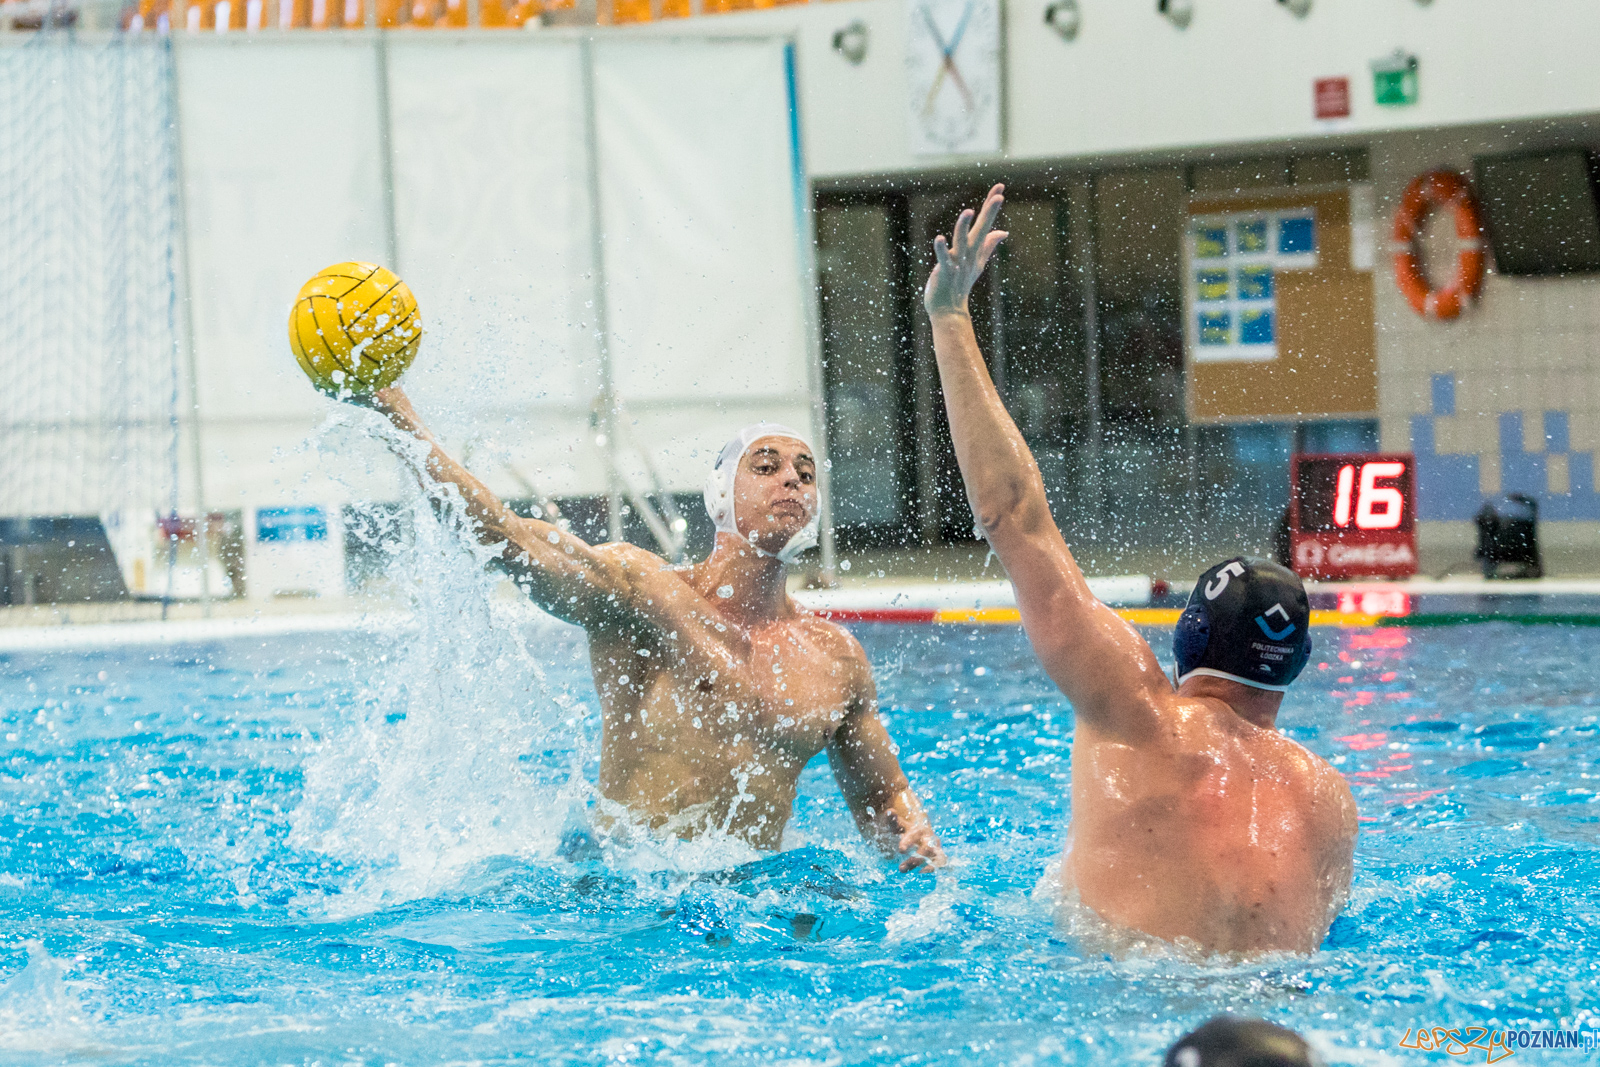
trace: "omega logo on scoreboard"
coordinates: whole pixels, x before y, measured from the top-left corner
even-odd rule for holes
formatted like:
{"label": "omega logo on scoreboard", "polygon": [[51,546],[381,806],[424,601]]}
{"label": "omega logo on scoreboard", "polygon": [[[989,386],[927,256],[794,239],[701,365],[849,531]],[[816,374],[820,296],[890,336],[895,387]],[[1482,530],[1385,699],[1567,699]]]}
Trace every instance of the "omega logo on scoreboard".
{"label": "omega logo on scoreboard", "polygon": [[1353,453],[1337,455],[1298,455],[1293,458],[1291,476],[1290,537],[1293,569],[1304,578],[1335,579],[1367,577],[1409,577],[1416,573],[1414,457],[1410,454]]}

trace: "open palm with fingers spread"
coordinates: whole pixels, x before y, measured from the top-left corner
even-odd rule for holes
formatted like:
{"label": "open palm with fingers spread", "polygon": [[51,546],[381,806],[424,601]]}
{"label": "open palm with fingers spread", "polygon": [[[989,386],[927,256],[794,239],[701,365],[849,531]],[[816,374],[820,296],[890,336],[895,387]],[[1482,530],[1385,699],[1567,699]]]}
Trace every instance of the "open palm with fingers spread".
{"label": "open palm with fingers spread", "polygon": [[946,313],[966,314],[969,293],[999,244],[1008,236],[1006,232],[993,229],[1004,202],[1004,186],[997,184],[990,191],[976,217],[971,209],[964,210],[959,217],[949,241],[941,234],[934,241],[936,264],[925,286],[924,305],[931,317]]}

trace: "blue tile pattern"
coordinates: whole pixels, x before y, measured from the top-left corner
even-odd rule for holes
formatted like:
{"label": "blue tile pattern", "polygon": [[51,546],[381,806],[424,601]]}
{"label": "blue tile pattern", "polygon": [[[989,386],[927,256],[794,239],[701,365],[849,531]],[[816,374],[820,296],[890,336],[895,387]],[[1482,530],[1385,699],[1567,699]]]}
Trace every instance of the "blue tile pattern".
{"label": "blue tile pattern", "polygon": [[1453,416],[1455,412],[1455,380],[1452,374],[1434,374],[1431,380],[1431,390],[1432,414],[1436,416]]}
{"label": "blue tile pattern", "polygon": [[[1502,492],[1522,492],[1539,500],[1541,521],[1600,520],[1600,494],[1595,490],[1593,452],[1571,452],[1568,412],[1548,411],[1543,414],[1545,449],[1541,452],[1525,452],[1523,415],[1516,411],[1498,415],[1499,454]],[[1434,419],[1455,415],[1455,376],[1439,373],[1431,377],[1431,414],[1412,416],[1410,426],[1418,483],[1417,516],[1424,521],[1470,520],[1485,500],[1480,488],[1480,460],[1477,454],[1438,454],[1435,444]],[[1557,494],[1549,491],[1548,456],[1566,455],[1569,475],[1569,492]]]}

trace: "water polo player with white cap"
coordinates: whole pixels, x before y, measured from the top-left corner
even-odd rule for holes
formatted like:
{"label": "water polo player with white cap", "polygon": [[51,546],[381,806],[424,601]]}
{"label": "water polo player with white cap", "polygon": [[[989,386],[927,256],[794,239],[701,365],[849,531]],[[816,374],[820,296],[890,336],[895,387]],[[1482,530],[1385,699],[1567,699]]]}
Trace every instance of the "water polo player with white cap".
{"label": "water polo player with white cap", "polygon": [[861,833],[910,871],[943,864],[944,854],[922,805],[903,774],[877,707],[870,666],[858,642],[840,627],[797,610],[786,590],[786,566],[817,541],[816,452],[800,433],[768,422],[745,428],[722,450],[708,480],[705,503],[717,529],[715,548],[706,559],[683,569],[642,548],[623,543],[591,545],[548,523],[515,515],[473,475],[443,452],[400,388],[391,386],[368,400],[398,428],[430,446],[421,480],[457,487],[478,541],[497,548],[517,584],[544,610],[586,629],[603,726],[599,779],[601,839],[638,827],[686,838],[709,833],[730,835],[760,849],[779,849],[804,765],[824,750]]}

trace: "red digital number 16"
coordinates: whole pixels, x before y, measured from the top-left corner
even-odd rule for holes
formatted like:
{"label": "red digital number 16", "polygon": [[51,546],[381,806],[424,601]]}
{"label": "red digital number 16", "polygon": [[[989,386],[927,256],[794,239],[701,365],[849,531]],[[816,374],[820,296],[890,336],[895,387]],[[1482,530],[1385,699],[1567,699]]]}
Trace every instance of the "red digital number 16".
{"label": "red digital number 16", "polygon": [[[1356,497],[1355,520],[1357,528],[1365,530],[1394,529],[1400,525],[1403,507],[1403,496],[1397,487],[1376,485],[1378,480],[1399,477],[1405,470],[1403,462],[1368,462],[1360,467],[1359,491]],[[1351,499],[1356,480],[1356,466],[1347,464],[1341,467],[1338,474],[1334,515],[1335,524],[1343,529],[1351,522]]]}

